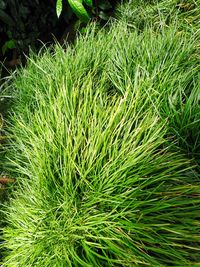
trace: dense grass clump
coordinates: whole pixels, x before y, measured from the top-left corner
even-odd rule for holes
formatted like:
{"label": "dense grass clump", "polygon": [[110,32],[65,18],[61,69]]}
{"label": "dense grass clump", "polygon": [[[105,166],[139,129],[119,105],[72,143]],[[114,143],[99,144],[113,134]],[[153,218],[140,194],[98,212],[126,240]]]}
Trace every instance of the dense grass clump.
{"label": "dense grass clump", "polygon": [[198,42],[199,35],[199,31],[192,35],[177,32],[176,28],[172,27],[167,30],[162,29],[160,34],[147,29],[140,34],[136,32],[130,33],[128,32],[123,34],[123,39],[116,43],[112,57],[112,63],[108,72],[112,81],[119,93],[124,94],[129,83],[136,83],[136,87],[141,85],[146,101],[147,105],[153,105],[158,114],[163,119],[168,117],[168,133],[180,148],[189,158],[193,158],[199,165],[200,151],[200,129],[199,125],[200,119],[200,108],[199,104],[200,98],[200,66]]}
{"label": "dense grass clump", "polygon": [[96,34],[93,29],[78,39],[74,47],[68,47],[66,53],[58,46],[53,56],[48,50],[43,56],[30,59],[28,67],[19,74],[15,81],[16,93],[16,101],[11,118],[10,132],[14,137],[6,167],[18,181],[18,187],[7,210],[7,226],[4,230],[4,243],[2,247],[7,249],[3,265],[9,267],[50,266],[55,267],[78,266],[194,266],[200,261],[199,240],[200,198],[199,194],[200,186],[198,174],[195,167],[198,161],[199,136],[197,131],[199,118],[199,60],[197,50],[197,33],[189,37],[185,33],[178,34],[175,27],[154,31],[150,27],[141,32],[131,30],[123,24],[116,24],[105,34],[104,29]]}
{"label": "dense grass clump", "polygon": [[126,4],[118,6],[117,13],[117,17],[121,20],[125,21],[133,28],[137,29],[142,30],[150,25],[152,28],[156,29],[164,27],[169,27],[170,25],[175,23],[180,31],[186,31],[191,34],[192,33],[199,29],[200,13],[199,0],[171,0],[167,1],[163,0],[129,0],[125,1],[122,1]]}

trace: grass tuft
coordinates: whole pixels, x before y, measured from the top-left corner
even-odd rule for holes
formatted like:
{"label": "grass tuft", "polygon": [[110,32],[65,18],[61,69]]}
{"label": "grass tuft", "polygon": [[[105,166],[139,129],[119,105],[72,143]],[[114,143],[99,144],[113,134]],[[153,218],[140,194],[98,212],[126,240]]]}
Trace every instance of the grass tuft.
{"label": "grass tuft", "polygon": [[9,133],[14,136],[5,169],[18,180],[18,185],[6,210],[7,225],[3,230],[5,242],[1,245],[6,251],[2,267],[20,267],[109,266],[194,266],[200,262],[199,241],[200,187],[199,178],[196,168],[198,163],[199,143],[198,125],[199,119],[199,61],[197,44],[198,32],[190,36],[186,33],[179,33],[177,27],[173,25],[168,28],[163,27],[158,30],[148,27],[142,31],[133,30],[124,23],[116,23],[109,31],[103,30],[98,33],[91,29],[83,36],[79,37],[74,47],[69,47],[64,52],[58,45],[53,55],[47,50],[43,56],[32,57],[27,68],[19,73],[14,83],[16,90],[16,99],[10,119]]}

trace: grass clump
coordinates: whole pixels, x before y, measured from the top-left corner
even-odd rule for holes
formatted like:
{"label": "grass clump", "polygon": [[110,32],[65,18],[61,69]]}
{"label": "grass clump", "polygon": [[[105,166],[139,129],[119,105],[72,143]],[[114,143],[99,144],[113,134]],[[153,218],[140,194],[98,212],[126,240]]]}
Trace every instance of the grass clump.
{"label": "grass clump", "polygon": [[[154,107],[160,117],[168,120],[167,128],[168,130],[167,134],[169,138],[173,140],[181,151],[186,154],[188,158],[194,159],[197,164],[199,164],[200,152],[200,141],[199,128],[200,108],[199,104],[200,98],[200,87],[199,80],[200,66],[198,42],[199,32],[188,36],[187,33],[177,33],[177,27],[172,26],[168,29],[163,29],[153,32],[151,27],[146,29],[140,34],[136,31],[130,33],[128,29],[121,35],[124,37],[116,37],[121,40],[114,45],[111,62],[109,66],[108,74],[118,93],[124,95],[129,84],[133,84],[137,87],[142,87],[142,95],[145,95],[145,109],[150,105]],[[134,88],[133,93],[138,90]]]}
{"label": "grass clump", "polygon": [[[194,266],[200,261],[199,248],[200,187],[198,174],[194,166],[197,162],[196,152],[199,145],[199,137],[197,132],[199,108],[197,104],[199,99],[198,80],[199,60],[197,54],[197,33],[190,37],[186,34],[177,34],[177,29],[173,27],[156,31],[149,27],[142,32],[133,31],[121,23],[112,26],[109,32],[101,31],[97,34],[92,30],[78,39],[74,47],[68,47],[66,53],[58,46],[53,56],[48,50],[43,56],[30,59],[29,66],[19,74],[15,82],[17,90],[16,101],[11,118],[10,133],[15,136],[6,167],[18,181],[18,188],[14,193],[6,213],[8,226],[3,230],[5,243],[1,246],[7,250],[2,266],[15,267],[82,266]],[[196,146],[191,145],[194,139]]]}
{"label": "grass clump", "polygon": [[117,17],[121,20],[123,20],[129,24],[133,28],[137,29],[142,30],[150,25],[155,29],[156,28],[168,27],[172,24],[176,24],[179,31],[186,31],[192,33],[198,29],[199,29],[200,15],[199,0],[171,0],[167,1],[163,0],[130,0],[125,2],[124,0],[125,4],[119,6],[117,10]]}

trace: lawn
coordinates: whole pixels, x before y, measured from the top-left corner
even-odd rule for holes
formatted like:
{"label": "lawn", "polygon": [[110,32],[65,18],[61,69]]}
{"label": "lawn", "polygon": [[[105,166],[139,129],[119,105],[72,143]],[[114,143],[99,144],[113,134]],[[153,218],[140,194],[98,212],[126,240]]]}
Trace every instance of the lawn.
{"label": "lawn", "polygon": [[[88,26],[86,32],[78,37],[75,43],[64,50],[57,44],[54,53],[47,48],[40,56],[32,55],[26,68],[18,71],[13,78],[13,103],[6,130],[9,138],[9,148],[4,159],[4,169],[16,182],[15,190],[10,193],[10,201],[4,209],[7,225],[3,229],[3,242],[1,246],[4,252],[2,267],[14,267],[119,266],[199,266],[200,258],[200,203],[199,154],[200,148],[199,133],[200,108],[199,104],[200,96],[199,32],[196,22],[199,8],[196,2],[186,10],[177,9],[176,1],[162,2],[148,1],[147,5],[141,0],[136,7],[136,0],[118,8],[117,19],[110,22],[109,27],[100,30],[94,26]],[[172,16],[166,21],[169,8]],[[193,20],[188,23],[188,16]]]}

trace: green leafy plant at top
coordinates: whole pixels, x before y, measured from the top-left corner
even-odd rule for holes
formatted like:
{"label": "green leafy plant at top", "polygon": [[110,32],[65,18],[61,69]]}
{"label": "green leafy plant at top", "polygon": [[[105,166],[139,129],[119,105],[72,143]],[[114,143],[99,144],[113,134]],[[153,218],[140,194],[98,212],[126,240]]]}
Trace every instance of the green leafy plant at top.
{"label": "green leafy plant at top", "polygon": [[[93,3],[93,1],[91,0],[68,0],[68,2],[73,11],[81,20],[86,22],[88,21],[90,17],[88,13],[83,4],[85,3],[87,5],[91,7],[92,7]],[[56,4],[57,15],[59,16],[62,10],[62,0],[58,0]]]}
{"label": "green leafy plant at top", "polygon": [[[90,0],[66,0],[72,10],[82,22],[87,22],[90,18],[94,17],[98,18],[103,21],[107,21],[112,14],[113,14],[115,6],[121,1],[105,0],[94,1]],[[57,0],[56,5],[57,14],[58,18],[61,13],[62,9],[63,0]]]}
{"label": "green leafy plant at top", "polygon": [[6,52],[11,49],[15,48],[16,46],[15,40],[12,39],[6,42],[5,43],[2,47],[2,53],[4,56]]}

